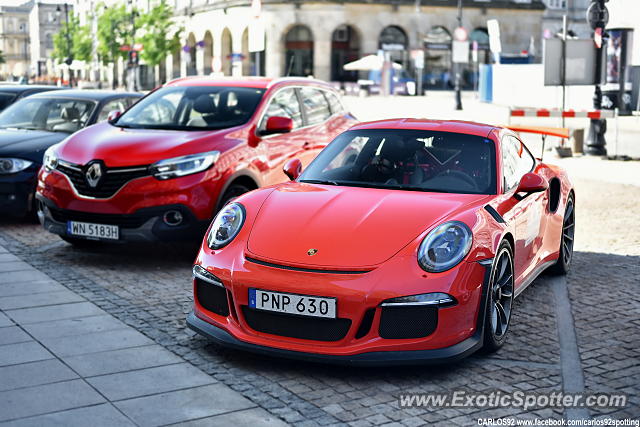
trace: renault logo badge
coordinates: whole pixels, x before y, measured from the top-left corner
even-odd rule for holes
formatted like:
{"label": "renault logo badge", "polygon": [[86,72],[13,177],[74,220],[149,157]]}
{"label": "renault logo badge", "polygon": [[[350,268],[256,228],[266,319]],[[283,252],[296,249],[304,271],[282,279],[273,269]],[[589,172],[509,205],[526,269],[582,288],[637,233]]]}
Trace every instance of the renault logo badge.
{"label": "renault logo badge", "polygon": [[101,179],[103,174],[102,167],[100,163],[96,162],[91,164],[87,169],[85,173],[85,177],[88,185],[92,188],[96,188]]}
{"label": "renault logo badge", "polygon": [[318,249],[312,248],[307,251],[307,253],[310,257],[311,256],[315,255],[318,251]]}

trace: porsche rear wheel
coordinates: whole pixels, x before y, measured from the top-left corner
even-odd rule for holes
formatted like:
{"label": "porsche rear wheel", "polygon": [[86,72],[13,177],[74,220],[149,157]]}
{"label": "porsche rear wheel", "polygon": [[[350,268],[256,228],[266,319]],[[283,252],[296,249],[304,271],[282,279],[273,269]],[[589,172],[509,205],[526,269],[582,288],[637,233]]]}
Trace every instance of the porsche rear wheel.
{"label": "porsche rear wheel", "polygon": [[568,273],[573,256],[573,252],[575,231],[575,203],[572,195],[570,195],[567,201],[562,227],[562,232],[559,256],[558,260],[548,270],[549,273],[555,275],[565,275]]}
{"label": "porsche rear wheel", "polygon": [[510,243],[506,240],[502,242],[496,255],[489,282],[487,307],[485,312],[484,327],[484,340],[483,351],[489,353],[497,351],[504,344],[509,328],[514,296],[514,268],[512,251]]}

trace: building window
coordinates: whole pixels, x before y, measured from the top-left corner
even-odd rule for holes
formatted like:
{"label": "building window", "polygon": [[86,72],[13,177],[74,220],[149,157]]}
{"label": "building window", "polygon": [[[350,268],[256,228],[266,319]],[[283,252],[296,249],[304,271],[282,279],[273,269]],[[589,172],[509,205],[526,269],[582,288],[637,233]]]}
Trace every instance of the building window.
{"label": "building window", "polygon": [[297,25],[289,30],[285,37],[285,74],[291,76],[308,76],[313,74],[313,63],[314,45],[313,36],[310,29],[303,25]]}
{"label": "building window", "polygon": [[566,7],[566,0],[545,0],[546,4],[546,6],[550,9],[565,9]]}

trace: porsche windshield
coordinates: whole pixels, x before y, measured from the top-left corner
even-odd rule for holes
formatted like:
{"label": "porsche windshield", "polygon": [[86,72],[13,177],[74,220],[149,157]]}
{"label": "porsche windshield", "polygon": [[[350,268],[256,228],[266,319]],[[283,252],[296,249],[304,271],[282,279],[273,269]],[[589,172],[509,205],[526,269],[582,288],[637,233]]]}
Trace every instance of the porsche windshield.
{"label": "porsche windshield", "polygon": [[143,99],[132,107],[112,124],[120,127],[133,128],[186,130],[207,130],[228,128],[244,124],[248,121],[253,114],[264,93],[263,89],[236,87],[210,86],[195,86],[191,87],[178,86],[162,88]]}
{"label": "porsche windshield", "polygon": [[465,193],[476,194],[495,194],[496,188],[495,146],[492,140],[478,136],[449,132],[417,130],[377,129],[348,131],[338,137],[324,150],[318,156],[300,176],[299,181],[311,183],[421,191]]}

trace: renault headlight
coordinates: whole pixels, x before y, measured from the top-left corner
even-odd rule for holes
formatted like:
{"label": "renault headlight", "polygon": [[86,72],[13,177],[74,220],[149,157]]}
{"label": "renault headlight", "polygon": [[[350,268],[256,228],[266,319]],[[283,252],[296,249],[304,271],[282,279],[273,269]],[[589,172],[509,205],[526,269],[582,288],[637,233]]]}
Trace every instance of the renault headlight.
{"label": "renault headlight", "polygon": [[418,262],[422,269],[429,272],[442,272],[450,269],[459,263],[468,253],[472,244],[472,235],[471,231],[467,225],[458,221],[452,221],[441,224],[429,233],[422,242],[418,250]]}
{"label": "renault headlight", "polygon": [[33,164],[33,162],[17,158],[0,158],[0,174],[11,174],[16,173],[22,171],[26,169]]}
{"label": "renault headlight", "polygon": [[150,170],[154,177],[160,180],[165,180],[184,176],[201,172],[206,170],[213,165],[220,155],[219,151],[212,151],[203,153],[196,154],[167,159],[159,161],[150,166]]}
{"label": "renault headlight", "polygon": [[47,171],[50,171],[56,168],[58,163],[58,158],[55,152],[56,145],[53,145],[46,150],[44,154],[43,163],[44,166]]}
{"label": "renault headlight", "polygon": [[243,206],[238,203],[229,203],[215,217],[207,237],[207,244],[210,249],[219,249],[230,243],[235,237],[241,229],[245,219],[245,211]]}

